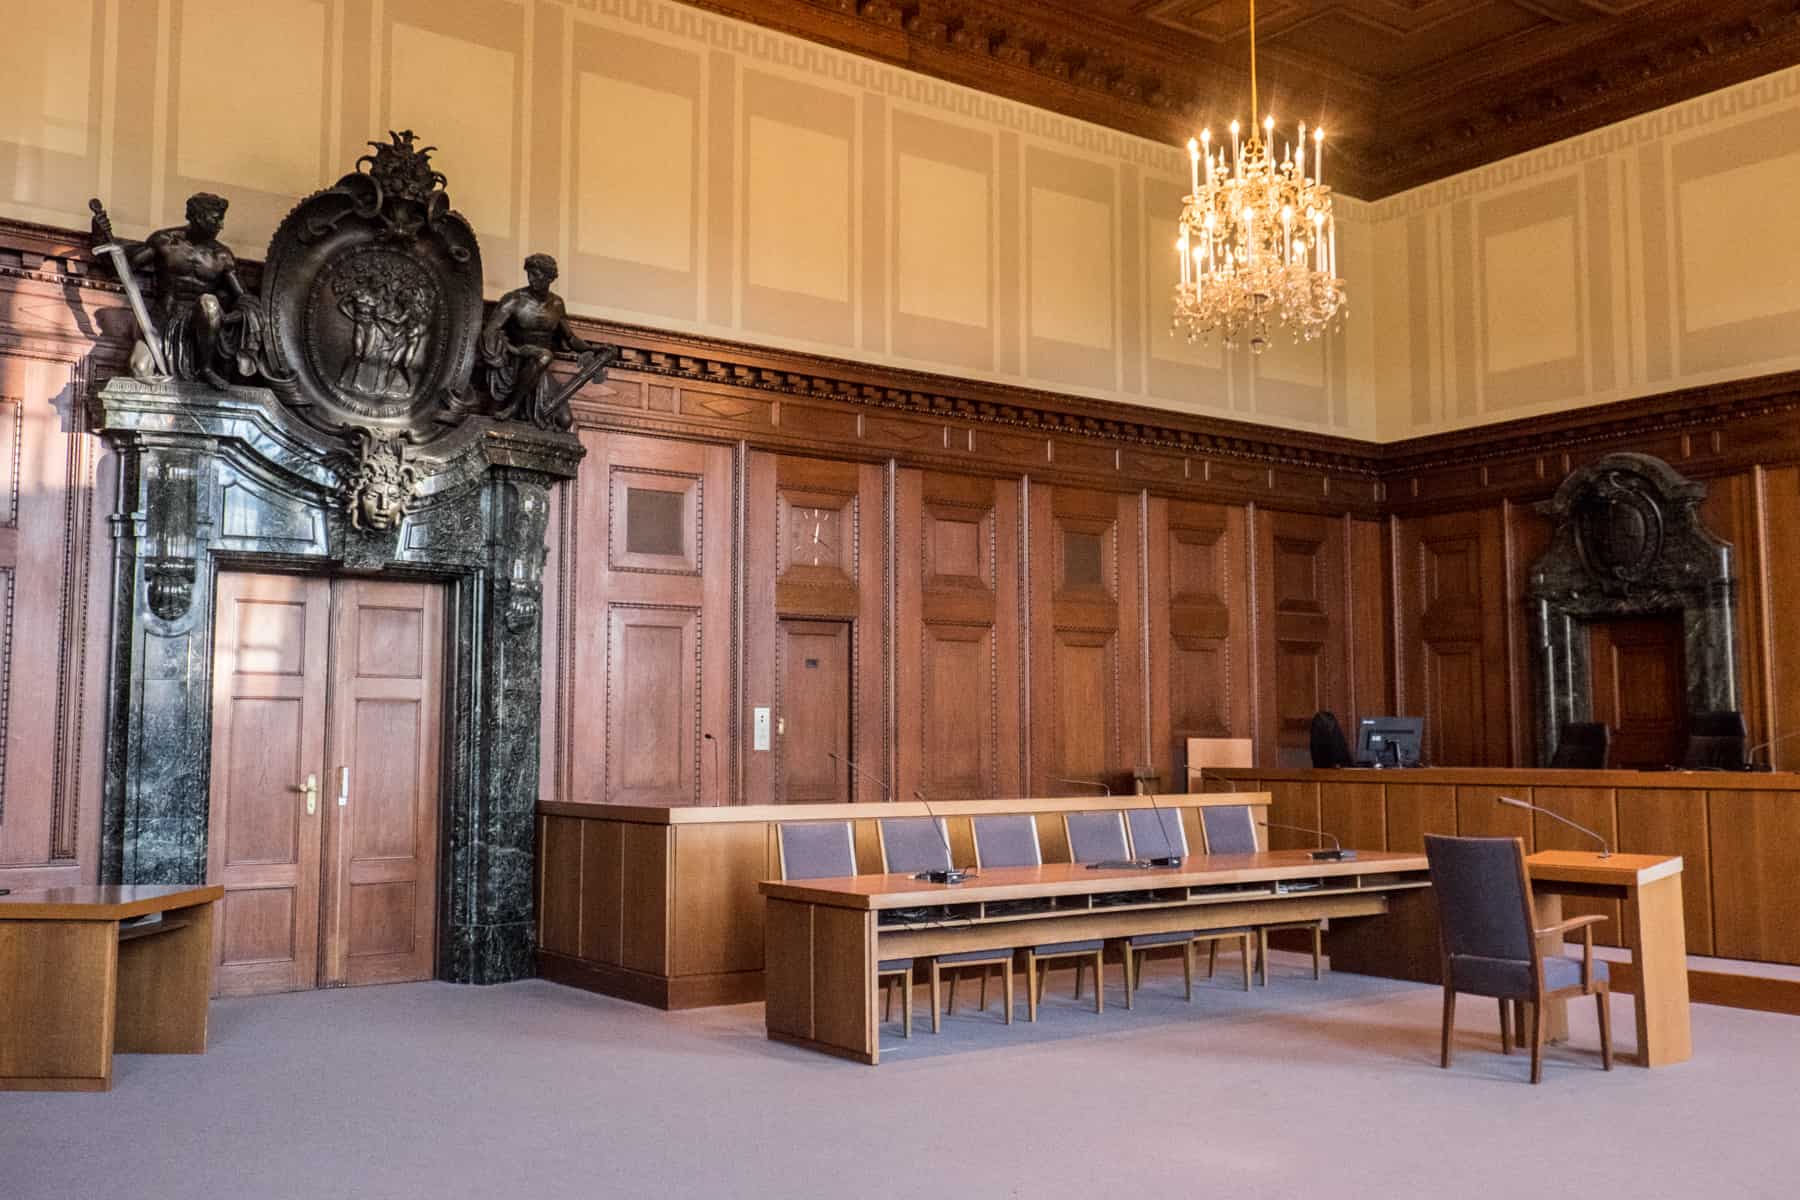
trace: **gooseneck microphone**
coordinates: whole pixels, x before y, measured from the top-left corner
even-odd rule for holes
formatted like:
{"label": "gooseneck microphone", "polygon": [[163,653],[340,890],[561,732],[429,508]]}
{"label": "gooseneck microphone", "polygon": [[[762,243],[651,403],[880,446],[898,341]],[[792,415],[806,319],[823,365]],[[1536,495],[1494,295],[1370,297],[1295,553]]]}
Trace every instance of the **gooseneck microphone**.
{"label": "gooseneck microphone", "polygon": [[885,781],[862,770],[852,761],[833,752],[828,752],[828,756],[835,764],[840,762],[844,765],[858,778],[873,783],[881,789],[884,801],[892,802],[891,791]]}
{"label": "gooseneck microphone", "polygon": [[1071,785],[1101,789],[1108,798],[1113,794],[1109,785],[1103,781],[1095,780],[1076,779],[1060,777],[1049,777],[1051,782],[1059,782]]}
{"label": "gooseneck microphone", "polygon": [[923,805],[934,830],[938,833],[946,853],[945,869],[929,869],[915,873],[914,878],[941,884],[958,884],[968,879],[968,872],[954,866],[953,855],[944,826],[938,821],[921,789],[914,789],[912,796]]}
{"label": "gooseneck microphone", "polygon": [[1601,845],[1600,858],[1607,858],[1613,856],[1607,841],[1596,831],[1580,824],[1550,809],[1527,802],[1514,797],[1500,795],[1495,798],[1499,804],[1541,813],[1595,839]]}
{"label": "gooseneck microphone", "polygon": [[1179,851],[1169,831],[1166,813],[1158,803],[1154,792],[1145,795],[1157,817],[1157,823],[1164,838],[1166,854],[1158,856],[1149,856],[1144,859],[1152,867],[1180,868],[1183,864],[1185,858]]}
{"label": "gooseneck microphone", "polygon": [[1328,838],[1334,843],[1332,849],[1317,849],[1309,852],[1312,859],[1316,861],[1349,861],[1357,858],[1357,851],[1353,849],[1347,850],[1342,847],[1339,839],[1333,834],[1323,829],[1300,826],[1264,820],[1258,823],[1265,828],[1276,828]]}
{"label": "gooseneck microphone", "polygon": [[1766,750],[1800,736],[1800,729],[1767,740],[1752,747],[1745,755],[1745,770],[1753,772],[1766,772],[1774,770],[1772,760],[1759,766],[1755,761],[1755,756],[1760,752]]}
{"label": "gooseneck microphone", "polygon": [[719,768],[719,751],[718,740],[709,732],[703,732],[703,740],[711,744],[714,781],[714,806],[720,806],[720,798],[721,778]]}

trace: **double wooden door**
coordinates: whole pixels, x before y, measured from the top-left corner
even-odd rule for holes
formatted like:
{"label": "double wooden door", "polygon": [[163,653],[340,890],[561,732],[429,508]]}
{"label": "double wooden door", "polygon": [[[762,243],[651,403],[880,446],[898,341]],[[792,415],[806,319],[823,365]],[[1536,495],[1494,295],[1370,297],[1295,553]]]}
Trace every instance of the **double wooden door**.
{"label": "double wooden door", "polygon": [[219,578],[215,642],[208,876],[226,889],[215,926],[216,988],[223,995],[430,979],[434,967],[444,633],[443,590],[423,583],[224,573]]}

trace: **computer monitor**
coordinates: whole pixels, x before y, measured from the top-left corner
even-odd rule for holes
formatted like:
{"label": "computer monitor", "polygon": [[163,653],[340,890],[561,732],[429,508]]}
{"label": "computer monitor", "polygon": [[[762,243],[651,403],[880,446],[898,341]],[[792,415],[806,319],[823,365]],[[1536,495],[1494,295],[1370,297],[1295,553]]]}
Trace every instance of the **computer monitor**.
{"label": "computer monitor", "polygon": [[1358,725],[1356,758],[1359,765],[1412,767],[1420,764],[1423,718],[1383,716],[1360,718]]}

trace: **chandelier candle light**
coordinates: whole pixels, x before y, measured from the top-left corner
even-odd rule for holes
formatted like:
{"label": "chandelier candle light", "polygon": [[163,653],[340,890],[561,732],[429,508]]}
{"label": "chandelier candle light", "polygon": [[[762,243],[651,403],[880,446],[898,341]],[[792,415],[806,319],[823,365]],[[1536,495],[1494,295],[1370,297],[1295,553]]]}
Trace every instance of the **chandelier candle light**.
{"label": "chandelier candle light", "polygon": [[1341,328],[1346,309],[1344,281],[1337,277],[1332,193],[1322,182],[1323,128],[1314,129],[1309,163],[1306,124],[1300,123],[1298,141],[1285,146],[1279,161],[1274,154],[1274,116],[1266,116],[1256,129],[1255,4],[1250,0],[1250,69],[1252,125],[1248,137],[1241,138],[1239,121],[1230,122],[1231,147],[1213,147],[1210,129],[1188,142],[1192,193],[1185,197],[1179,223],[1180,280],[1175,291],[1172,331],[1184,333],[1189,343],[1216,333],[1227,348],[1245,341],[1257,355],[1268,348],[1272,325],[1286,325],[1297,340],[1311,341]]}

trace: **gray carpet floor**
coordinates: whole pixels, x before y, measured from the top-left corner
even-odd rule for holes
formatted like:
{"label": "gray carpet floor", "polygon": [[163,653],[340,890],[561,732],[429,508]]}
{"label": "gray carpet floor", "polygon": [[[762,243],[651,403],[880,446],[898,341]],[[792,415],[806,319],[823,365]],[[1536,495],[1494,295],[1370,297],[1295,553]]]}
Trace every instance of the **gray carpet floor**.
{"label": "gray carpet floor", "polygon": [[[1455,1068],[1437,1067],[1438,990],[1339,974],[1313,984],[1299,958],[1278,962],[1271,986],[1245,996],[1225,970],[1184,1004],[1177,970],[1155,968],[1134,1012],[1124,1011],[1115,969],[1104,1017],[1070,999],[1067,975],[1057,978],[1037,1027],[962,1008],[936,1039],[924,1027],[908,1042],[887,1025],[883,1066],[871,1069],[766,1041],[759,1004],[671,1015],[538,981],[484,989],[429,983],[214,1002],[211,1050],[203,1057],[120,1056],[110,1095],[0,1094],[0,1199],[216,1197],[795,1197],[1326,1197],[1787,1197],[1800,1060],[1800,1018],[1695,1006],[1695,1060],[1673,1069],[1600,1071],[1592,1004],[1573,1009],[1571,1042],[1549,1052],[1543,1085],[1527,1086],[1527,1057],[1499,1055],[1494,1004],[1465,998]],[[1633,1046],[1629,996],[1613,1004],[1621,1049]]]}

